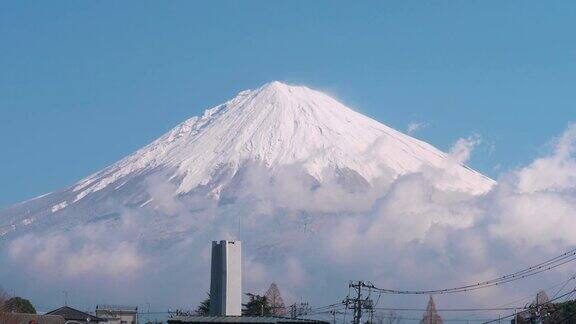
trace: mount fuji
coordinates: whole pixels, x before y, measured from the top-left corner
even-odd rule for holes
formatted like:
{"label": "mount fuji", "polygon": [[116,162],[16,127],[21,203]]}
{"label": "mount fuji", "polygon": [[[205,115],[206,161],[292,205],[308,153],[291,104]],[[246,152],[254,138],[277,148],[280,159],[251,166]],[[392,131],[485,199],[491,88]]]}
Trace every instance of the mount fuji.
{"label": "mount fuji", "polygon": [[[325,94],[307,87],[271,82],[257,89],[240,92],[236,97],[185,121],[153,142],[114,164],[66,188],[0,210],[0,263],[7,265],[0,270],[0,278],[22,280],[20,287],[49,301],[55,289],[74,289],[77,294],[98,295],[112,302],[148,302],[147,296],[170,288],[171,293],[160,296],[157,302],[167,306],[201,299],[207,286],[210,240],[239,239],[243,241],[244,283],[252,292],[277,281],[289,298],[304,294],[329,299],[334,298],[336,282],[345,282],[349,275],[376,278],[391,271],[390,264],[409,262],[401,253],[407,249],[443,249],[445,231],[470,228],[478,218],[484,197],[496,187],[494,181],[465,166],[461,154],[443,152],[426,143],[395,130],[357,112]],[[322,281],[324,289],[314,290],[304,283]],[[365,244],[384,248],[366,254]],[[362,268],[354,266],[367,261],[375,265]],[[335,265],[323,271],[324,265]]]}
{"label": "mount fuji", "polygon": [[[204,299],[209,283],[210,241],[224,239],[241,240],[244,292],[261,293],[274,281],[290,303],[304,297],[315,305],[330,304],[343,298],[349,280],[369,280],[383,287],[436,289],[492,277],[517,270],[519,263],[535,264],[557,250],[556,242],[570,242],[570,226],[542,226],[541,215],[547,215],[550,224],[569,224],[574,214],[573,186],[562,180],[572,174],[574,127],[559,139],[556,151],[522,169],[500,176],[498,183],[465,166],[473,140],[459,140],[448,154],[352,110],[324,93],[305,87],[273,82],[254,90],[243,91],[232,99],[186,121],[143,148],[112,165],[68,187],[0,210],[0,280],[52,306],[55,292],[72,291],[88,305],[100,302],[143,305],[151,301],[162,309],[171,307],[192,308]],[[515,287],[500,287],[481,298],[488,304],[515,296]],[[477,301],[477,296],[469,296],[467,301],[460,295],[442,301],[462,305]],[[412,307],[420,302],[415,298],[410,300],[386,299]],[[548,213],[550,206],[556,206],[557,215]]]}
{"label": "mount fuji", "polygon": [[[476,195],[486,192],[496,183],[430,145],[386,126],[347,107],[324,93],[302,86],[289,85],[274,81],[254,90],[243,91],[229,101],[205,111],[202,116],[190,118],[155,141],[129,156],[65,189],[49,193],[0,211],[0,240],[36,229],[67,228],[88,223],[117,220],[122,210],[152,210],[160,214],[154,188],[162,187],[171,198],[194,205],[190,197],[203,196],[220,205],[233,200],[240,194],[250,194],[250,188],[242,187],[242,180],[254,175],[245,171],[256,165],[267,174],[267,181],[273,181],[287,172],[297,170],[295,177],[306,178],[311,189],[322,187],[325,182],[334,181],[346,191],[357,192],[382,184],[382,178],[390,182],[397,177],[430,169],[438,170],[430,180],[437,188]],[[167,236],[176,229],[164,229]],[[150,179],[159,184],[152,186]]]}

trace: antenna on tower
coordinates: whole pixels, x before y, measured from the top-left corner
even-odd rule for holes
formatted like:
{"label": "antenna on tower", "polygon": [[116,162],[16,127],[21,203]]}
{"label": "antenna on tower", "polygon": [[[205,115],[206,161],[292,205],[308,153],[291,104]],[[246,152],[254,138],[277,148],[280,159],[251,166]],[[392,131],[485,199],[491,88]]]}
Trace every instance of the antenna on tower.
{"label": "antenna on tower", "polygon": [[240,211],[238,214],[238,230],[237,239],[238,241],[242,241],[242,236],[241,238],[242,232],[242,214]]}

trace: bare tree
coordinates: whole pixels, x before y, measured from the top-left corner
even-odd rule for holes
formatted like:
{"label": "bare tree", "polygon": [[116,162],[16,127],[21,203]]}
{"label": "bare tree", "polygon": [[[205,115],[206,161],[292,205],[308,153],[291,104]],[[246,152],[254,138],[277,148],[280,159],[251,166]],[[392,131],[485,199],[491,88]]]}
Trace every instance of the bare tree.
{"label": "bare tree", "polygon": [[390,310],[390,311],[386,313],[382,312],[376,312],[373,317],[373,323],[378,324],[398,324],[402,322],[402,318],[400,314],[399,314],[393,310]]}
{"label": "bare tree", "polygon": [[375,312],[374,315],[373,319],[373,323],[380,324],[384,324],[384,322],[385,316],[383,312]]}
{"label": "bare tree", "polygon": [[387,315],[384,322],[386,324],[397,324],[401,323],[402,317],[398,313],[393,310],[390,310]]}
{"label": "bare tree", "polygon": [[287,311],[283,300],[280,293],[279,289],[275,283],[272,283],[266,293],[265,296],[269,303],[271,308],[272,315],[276,316],[283,317],[287,315]]}
{"label": "bare tree", "polygon": [[0,286],[0,323],[4,323],[8,322],[8,313],[6,309],[6,302],[9,298],[8,294],[4,292],[4,291]]}

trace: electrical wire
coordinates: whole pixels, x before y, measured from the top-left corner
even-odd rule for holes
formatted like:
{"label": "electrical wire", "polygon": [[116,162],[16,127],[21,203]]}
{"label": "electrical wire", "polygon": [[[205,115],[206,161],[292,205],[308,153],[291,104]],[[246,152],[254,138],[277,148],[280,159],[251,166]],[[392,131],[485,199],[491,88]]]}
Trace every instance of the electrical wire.
{"label": "electrical wire", "polygon": [[553,258],[527,268],[489,280],[452,288],[428,290],[400,290],[380,288],[376,287],[371,283],[363,284],[363,286],[369,289],[373,289],[388,294],[441,294],[463,292],[486,288],[495,286],[526,278],[543,272],[551,270],[576,260],[576,249],[571,250]]}
{"label": "electrical wire", "polygon": [[[441,312],[461,312],[484,311],[492,311],[517,310],[521,310],[528,309],[528,307],[502,307],[500,308],[496,307],[491,308],[456,308],[436,309],[436,311]],[[381,310],[404,311],[428,311],[424,308],[401,308],[381,307],[377,307],[376,310]]]}
{"label": "electrical wire", "polygon": [[567,285],[571,280],[576,279],[576,273],[574,273],[569,279],[565,281],[561,288],[551,297],[554,298],[567,286]]}
{"label": "electrical wire", "polygon": [[[537,306],[542,306],[550,304],[555,301],[560,299],[573,293],[576,292],[576,288],[575,288],[570,291],[564,294],[549,300],[549,301]],[[508,315],[504,317],[500,317],[497,319],[485,322],[484,324],[492,323],[500,320],[512,317],[516,315],[516,311],[515,313]]]}

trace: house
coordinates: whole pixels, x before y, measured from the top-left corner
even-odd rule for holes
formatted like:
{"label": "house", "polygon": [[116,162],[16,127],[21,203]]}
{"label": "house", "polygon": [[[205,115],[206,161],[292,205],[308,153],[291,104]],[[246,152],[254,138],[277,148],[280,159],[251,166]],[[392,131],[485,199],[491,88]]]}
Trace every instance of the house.
{"label": "house", "polygon": [[138,324],[138,308],[135,306],[106,305],[105,305],[97,305],[95,312],[96,316],[106,319],[108,324]]}
{"label": "house", "polygon": [[88,323],[95,324],[106,323],[107,320],[73,308],[68,306],[64,306],[45,314],[48,315],[58,315],[64,318],[67,324],[73,324]]}
{"label": "house", "polygon": [[278,317],[262,317],[240,316],[177,316],[167,320],[168,324],[328,324],[328,322],[319,320],[301,319]]}
{"label": "house", "polygon": [[0,313],[0,323],[5,324],[28,324],[32,323],[37,324],[64,324],[65,320],[62,316],[54,315],[40,315],[34,314],[12,313]]}

